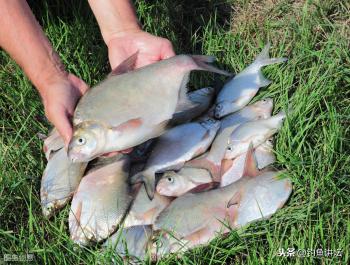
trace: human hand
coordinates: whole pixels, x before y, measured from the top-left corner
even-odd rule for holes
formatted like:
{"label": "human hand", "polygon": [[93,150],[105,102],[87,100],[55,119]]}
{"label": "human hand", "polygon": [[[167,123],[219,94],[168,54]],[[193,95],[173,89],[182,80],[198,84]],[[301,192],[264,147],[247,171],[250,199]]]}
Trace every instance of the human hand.
{"label": "human hand", "polygon": [[[73,116],[75,107],[77,103],[80,98],[88,89],[88,85],[82,80],[76,76],[72,74],[68,74],[65,78],[60,77],[58,80],[48,85],[46,89],[44,94],[42,94],[43,103],[45,108],[45,114],[50,122],[54,125],[63,139],[66,147],[69,143],[69,142],[72,137],[73,130],[72,129],[71,120]],[[113,156],[120,152],[111,152],[103,156],[109,157]],[[132,148],[120,151],[122,153],[128,153],[132,151]]]}
{"label": "human hand", "polygon": [[56,127],[59,133],[67,146],[72,136],[72,130],[71,119],[73,116],[75,107],[79,98],[88,90],[88,85],[82,80],[76,76],[68,73],[63,76],[58,77],[47,84],[45,90],[41,94],[45,110],[45,114],[50,122]]}
{"label": "human hand", "polygon": [[108,53],[110,64],[112,69],[116,68],[119,64],[132,55],[138,51],[138,56],[136,61],[135,68],[139,68],[146,65],[156,62],[160,60],[169,58],[175,55],[171,42],[167,39],[155,36],[141,30],[135,30],[120,32],[110,36],[107,42],[108,49]]}

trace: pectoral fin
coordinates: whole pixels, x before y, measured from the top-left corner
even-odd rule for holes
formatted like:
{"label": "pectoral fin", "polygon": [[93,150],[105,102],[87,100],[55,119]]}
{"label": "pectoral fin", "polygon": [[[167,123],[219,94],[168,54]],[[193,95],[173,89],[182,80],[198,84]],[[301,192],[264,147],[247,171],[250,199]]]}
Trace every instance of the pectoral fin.
{"label": "pectoral fin", "polygon": [[211,183],[207,183],[201,184],[194,188],[188,191],[190,193],[197,193],[206,191],[217,188],[220,186],[220,182],[209,182]]}
{"label": "pectoral fin", "polygon": [[185,163],[185,167],[201,168],[204,169],[208,170],[212,176],[213,182],[220,182],[221,178],[220,173],[221,166],[220,164],[218,165],[213,162],[206,157],[202,157],[204,158],[200,158],[189,161]]}
{"label": "pectoral fin", "polygon": [[117,126],[112,128],[113,130],[118,131],[122,133],[129,130],[136,129],[142,126],[143,124],[143,122],[141,118],[134,118],[136,119],[131,119]]}
{"label": "pectoral fin", "polygon": [[252,143],[250,143],[246,156],[244,168],[242,176],[245,177],[255,177],[261,174],[257,166],[257,164],[254,156],[253,147]]}
{"label": "pectoral fin", "polygon": [[233,160],[229,159],[224,159],[223,161],[222,159],[221,168],[221,176],[222,176],[231,168],[233,164]]}
{"label": "pectoral fin", "polygon": [[231,206],[239,204],[239,203],[241,199],[241,192],[238,192],[234,194],[228,202],[227,204],[227,208],[230,208]]}

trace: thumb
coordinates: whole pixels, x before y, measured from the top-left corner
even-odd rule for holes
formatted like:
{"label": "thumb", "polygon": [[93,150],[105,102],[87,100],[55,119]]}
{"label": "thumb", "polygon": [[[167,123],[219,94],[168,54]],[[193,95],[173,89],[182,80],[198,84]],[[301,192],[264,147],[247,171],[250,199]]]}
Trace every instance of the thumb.
{"label": "thumb", "polygon": [[76,76],[76,75],[69,73],[68,78],[75,87],[79,89],[79,91],[81,94],[80,96],[84,94],[85,94],[89,87],[84,81]]}
{"label": "thumb", "polygon": [[169,40],[165,39],[164,38],[164,43],[162,44],[161,53],[161,59],[164,60],[162,59],[167,59],[171,57],[175,56],[175,54],[172,44]]}
{"label": "thumb", "polygon": [[51,115],[50,120],[55,126],[63,139],[65,144],[66,149],[67,148],[72,136],[72,128],[71,123],[69,120],[69,116],[67,112],[63,109],[59,109],[61,110],[56,111]]}

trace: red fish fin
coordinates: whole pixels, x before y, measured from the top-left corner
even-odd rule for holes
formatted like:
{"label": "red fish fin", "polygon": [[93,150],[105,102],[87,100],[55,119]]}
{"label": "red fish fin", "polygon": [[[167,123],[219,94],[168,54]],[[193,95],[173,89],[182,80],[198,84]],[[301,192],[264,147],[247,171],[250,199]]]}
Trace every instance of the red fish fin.
{"label": "red fish fin", "polygon": [[219,187],[220,183],[221,182],[209,182],[211,183],[207,183],[201,184],[194,188],[188,191],[188,192],[193,193],[197,193],[210,190]]}
{"label": "red fish fin", "polygon": [[244,168],[242,176],[245,177],[255,177],[261,174],[257,166],[257,164],[256,160],[254,156],[253,147],[252,143],[251,143],[246,154],[246,156]]}
{"label": "red fish fin", "polygon": [[113,69],[109,75],[110,76],[119,75],[133,70],[135,66],[136,61],[138,56],[139,51],[136,51],[135,53],[126,59],[115,68]]}
{"label": "red fish fin", "polygon": [[231,206],[239,204],[239,203],[241,199],[241,192],[236,192],[231,198],[228,202],[227,204],[227,208],[230,208]]}
{"label": "red fish fin", "polygon": [[229,76],[233,75],[223,70],[221,70],[217,68],[214,66],[207,64],[210,63],[211,63],[215,61],[215,57],[214,56],[196,55],[191,55],[191,57],[197,66],[196,70],[202,70],[216,73],[228,76]]}
{"label": "red fish fin", "polygon": [[122,132],[129,131],[127,130],[133,129],[140,128],[138,127],[142,126],[143,122],[141,118],[134,118],[136,119],[131,119],[115,127],[113,127],[113,131],[114,130]]}
{"label": "red fish fin", "polygon": [[152,222],[154,219],[157,213],[157,209],[155,208],[151,208],[151,209],[145,212],[142,217],[143,220],[141,220],[145,223],[152,223]]}
{"label": "red fish fin", "polygon": [[76,220],[79,226],[80,226],[80,222],[82,210],[82,202],[80,201],[77,208],[75,215]]}
{"label": "red fish fin", "polygon": [[200,158],[189,161],[185,163],[186,168],[187,167],[200,168],[208,170],[210,173],[214,182],[219,182],[221,181],[221,177],[220,173],[221,165],[218,165],[213,162],[206,157],[202,157],[204,158]]}
{"label": "red fish fin", "polygon": [[222,177],[230,168],[231,168],[233,164],[233,160],[229,159],[224,159],[223,161],[222,159],[221,166],[221,173],[220,173]]}

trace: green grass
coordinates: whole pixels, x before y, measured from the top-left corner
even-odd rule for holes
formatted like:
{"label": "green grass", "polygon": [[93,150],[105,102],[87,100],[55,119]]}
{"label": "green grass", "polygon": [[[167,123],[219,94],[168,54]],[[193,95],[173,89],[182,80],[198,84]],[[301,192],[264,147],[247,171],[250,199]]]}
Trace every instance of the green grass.
{"label": "green grass", "polygon": [[[170,38],[178,53],[212,54],[218,56],[220,66],[237,73],[250,63],[267,41],[272,42],[272,56],[288,56],[288,64],[267,67],[265,73],[274,83],[261,90],[255,100],[265,97],[273,97],[275,101],[275,113],[290,106],[293,110],[276,140],[277,166],[288,170],[293,183],[293,192],[288,203],[269,220],[256,222],[238,231],[233,231],[227,237],[214,240],[209,246],[195,249],[178,258],[174,255],[162,260],[159,264],[214,264],[231,263],[254,264],[349,264],[350,235],[349,211],[350,207],[349,192],[350,162],[349,152],[350,82],[349,28],[350,6],[344,1],[297,1],[283,0],[247,1],[243,0],[221,1],[177,1],[136,1],[138,16],[147,31]],[[0,50],[0,255],[18,253],[35,253],[36,263],[59,264],[90,264],[99,260],[103,263],[110,261],[110,256],[101,254],[97,248],[79,249],[70,241],[67,226],[68,206],[49,222],[42,217],[39,199],[40,180],[45,164],[37,132],[47,133],[49,125],[45,119],[39,96],[18,67],[4,52]],[[92,85],[103,79],[108,72],[107,53],[94,18],[85,1],[56,1],[46,4],[39,1],[30,1],[35,13],[68,69]],[[342,250],[342,257],[277,257],[279,248]],[[202,74],[194,77],[191,86],[195,88],[211,82],[219,87],[223,80],[214,80]]]}

